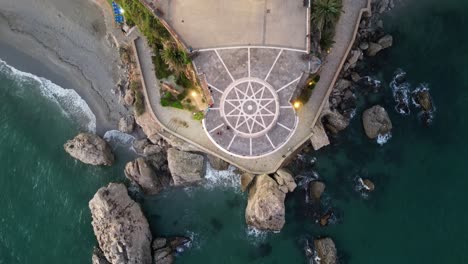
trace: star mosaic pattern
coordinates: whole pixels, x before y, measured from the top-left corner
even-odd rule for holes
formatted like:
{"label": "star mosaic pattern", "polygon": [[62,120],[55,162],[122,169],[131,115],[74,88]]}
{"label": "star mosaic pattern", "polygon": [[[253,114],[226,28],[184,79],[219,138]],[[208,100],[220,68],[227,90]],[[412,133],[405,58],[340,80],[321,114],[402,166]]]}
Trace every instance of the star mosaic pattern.
{"label": "star mosaic pattern", "polygon": [[275,123],[278,118],[279,112],[279,106],[277,94],[269,84],[259,79],[251,78],[246,78],[233,83],[225,92],[221,100],[221,114],[225,119],[228,125],[236,132],[240,135],[249,138],[254,138],[265,134]]}
{"label": "star mosaic pattern", "polygon": [[290,100],[304,72],[308,70],[308,64],[299,59],[302,53],[279,48],[266,48],[242,47],[240,48],[226,48],[214,49],[200,52],[194,60],[199,74],[206,79],[214,104],[209,109],[203,121],[203,126],[210,140],[221,150],[231,155],[243,158],[255,158],[269,155],[283,148],[295,131],[298,122],[298,118]]}

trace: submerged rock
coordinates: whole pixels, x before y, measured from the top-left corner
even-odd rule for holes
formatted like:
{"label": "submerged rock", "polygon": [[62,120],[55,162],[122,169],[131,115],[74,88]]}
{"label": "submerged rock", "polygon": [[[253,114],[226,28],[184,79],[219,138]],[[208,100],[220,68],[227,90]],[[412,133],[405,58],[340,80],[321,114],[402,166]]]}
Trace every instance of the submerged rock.
{"label": "submerged rock", "polygon": [[134,264],[148,264],[152,263],[151,250],[151,243],[152,237],[147,220],[144,215],[139,204],[135,202],[129,197],[126,187],[122,184],[111,183],[106,187],[100,188],[89,203],[89,207],[92,215],[92,226],[101,250],[108,261],[113,264],[119,264],[123,263]]}
{"label": "submerged rock", "polygon": [[376,105],[364,111],[362,118],[364,129],[366,134],[370,139],[374,139],[381,135],[385,135],[390,132],[391,132],[392,128],[392,124],[387,112],[382,106]]}
{"label": "submerged rock", "polygon": [[229,166],[229,163],[223,160],[222,159],[212,155],[208,154],[207,157],[210,164],[213,169],[221,171],[224,170],[228,170]]}
{"label": "submerged rock", "polygon": [[201,181],[202,177],[204,174],[204,158],[202,155],[181,151],[177,150],[171,147],[168,151],[168,155],[167,157],[169,169],[171,173],[175,186],[185,185],[195,183]]}
{"label": "submerged rock", "polygon": [[153,256],[153,264],[170,264],[174,263],[175,259],[175,254],[183,251],[190,246],[191,241],[190,238],[184,237],[173,237],[169,238],[159,237],[154,240],[152,244]]}
{"label": "submerged rock", "polygon": [[334,264],[338,263],[337,254],[337,252],[334,241],[330,238],[323,238],[319,239],[315,239],[314,242],[315,251],[317,252],[317,256],[320,260],[320,264]]}
{"label": "submerged rock", "polygon": [[316,203],[320,202],[320,199],[322,195],[325,190],[326,186],[323,182],[319,181],[313,181],[309,183],[309,196],[314,203]]}
{"label": "submerged rock", "polygon": [[274,179],[267,175],[263,174],[256,177],[255,181],[249,191],[248,203],[245,214],[246,222],[249,225],[261,230],[268,230],[277,231],[281,230],[285,223],[285,207],[284,205],[285,193],[280,190],[278,185]]}
{"label": "submerged rock", "polygon": [[68,153],[74,158],[79,160],[84,163],[92,165],[104,165],[109,166],[113,164],[114,160],[114,156],[112,152],[110,147],[105,140],[94,134],[86,133],[81,133],[71,140],[67,141],[64,145],[64,150]]}
{"label": "submerged rock", "polygon": [[145,194],[152,195],[159,193],[163,188],[169,185],[170,180],[163,177],[158,177],[152,167],[142,158],[139,158],[135,160],[127,163],[125,167],[125,174],[127,178],[137,183],[141,187]]}

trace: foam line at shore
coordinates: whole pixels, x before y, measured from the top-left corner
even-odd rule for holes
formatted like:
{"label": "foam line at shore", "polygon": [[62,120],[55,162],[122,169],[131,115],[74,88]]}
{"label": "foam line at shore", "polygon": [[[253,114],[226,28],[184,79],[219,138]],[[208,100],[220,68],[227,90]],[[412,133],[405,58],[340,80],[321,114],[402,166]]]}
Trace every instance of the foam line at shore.
{"label": "foam line at shore", "polygon": [[21,71],[9,65],[4,61],[0,59],[0,73],[5,74],[14,81],[21,85],[19,86],[24,88],[24,84],[32,83],[39,88],[40,93],[45,97],[60,107],[64,115],[76,122],[81,128],[94,133],[96,132],[96,117],[87,104],[80,96],[77,92],[71,89],[66,89],[55,84],[49,80],[26,72]]}

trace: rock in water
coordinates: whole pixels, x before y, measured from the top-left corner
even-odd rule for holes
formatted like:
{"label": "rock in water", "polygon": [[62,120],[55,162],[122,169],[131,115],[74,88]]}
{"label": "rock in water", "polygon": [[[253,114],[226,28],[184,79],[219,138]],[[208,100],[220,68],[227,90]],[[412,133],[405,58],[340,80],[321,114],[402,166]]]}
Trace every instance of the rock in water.
{"label": "rock in water", "polygon": [[204,161],[204,157],[202,155],[181,151],[177,150],[171,147],[168,151],[168,164],[175,186],[184,185],[194,183],[201,181],[201,177],[203,176]]}
{"label": "rock in water", "polygon": [[281,230],[285,223],[285,207],[284,205],[285,193],[280,190],[278,185],[274,179],[267,175],[263,174],[256,177],[256,179],[249,191],[248,202],[245,215],[246,221],[247,224],[261,230],[268,230],[277,231]]}
{"label": "rock in water", "polygon": [[92,264],[110,264],[107,260],[103,254],[103,252],[97,247],[95,247],[93,251],[92,260]]}
{"label": "rock in water", "polygon": [[379,39],[377,43],[382,46],[383,50],[384,49],[391,47],[393,44],[393,38],[390,34],[386,35]]}
{"label": "rock in water", "polygon": [[326,187],[326,186],[323,182],[319,181],[313,181],[309,183],[309,196],[313,202],[317,203],[320,202],[320,199]]}
{"label": "rock in water", "polygon": [[165,179],[162,177],[158,177],[153,169],[144,159],[140,157],[134,161],[128,162],[125,167],[125,174],[127,178],[131,180],[136,182],[142,189],[146,193],[144,194],[153,195],[159,193],[165,186],[169,185],[169,179]]}
{"label": "rock in water", "polygon": [[251,184],[253,181],[255,177],[256,176],[250,173],[245,172],[241,174],[241,190],[245,192],[245,191],[249,189]]}
{"label": "rock in water", "polygon": [[118,128],[119,126],[119,131],[123,132],[124,133],[129,133],[133,132],[135,124],[135,119],[133,115],[129,115],[129,116],[122,117],[120,118]]}
{"label": "rock in water", "polygon": [[275,179],[279,185],[283,185],[287,187],[287,189],[289,192],[293,192],[297,186],[291,173],[287,170],[283,168],[282,168],[278,170],[275,175],[274,174]]}
{"label": "rock in water", "polygon": [[338,263],[337,260],[337,251],[334,243],[332,239],[330,238],[323,238],[319,239],[315,239],[314,242],[314,246],[318,256],[320,259],[320,264],[334,264]]}
{"label": "rock in water", "polygon": [[73,139],[68,141],[64,144],[64,148],[66,152],[70,154],[73,158],[77,159],[84,163],[92,165],[104,165],[109,166],[113,164],[114,160],[114,156],[109,145],[103,139],[98,136],[94,134],[86,133],[80,133]]}
{"label": "rock in water", "polygon": [[415,91],[413,94],[414,101],[421,107],[423,111],[430,112],[433,110],[432,98],[431,97],[428,89],[422,89]]}
{"label": "rock in water", "polygon": [[125,185],[121,184],[111,183],[106,187],[100,188],[89,203],[92,216],[92,225],[101,250],[108,261],[113,264],[148,264],[152,263],[151,250],[151,243],[152,237],[147,220],[143,214],[140,206],[129,197]]}
{"label": "rock in water", "polygon": [[373,56],[374,56],[384,48],[379,44],[371,42],[370,41],[369,46],[367,50],[367,55],[372,57]]}
{"label": "rock in water", "polygon": [[363,186],[367,191],[371,192],[375,190],[375,185],[372,181],[368,179],[364,179],[362,182]]}
{"label": "rock in water", "polygon": [[215,156],[208,154],[207,157],[209,161],[212,168],[216,170],[222,171],[223,170],[227,170],[229,167],[229,163]]}
{"label": "rock in water", "polygon": [[340,112],[334,111],[330,111],[325,114],[323,120],[324,118],[325,127],[335,134],[345,129],[349,126],[349,120],[339,113]]}
{"label": "rock in water", "polygon": [[367,136],[371,139],[375,139],[380,135],[384,135],[392,131],[392,124],[387,112],[382,106],[376,105],[364,111],[362,118],[363,122],[364,129]]}

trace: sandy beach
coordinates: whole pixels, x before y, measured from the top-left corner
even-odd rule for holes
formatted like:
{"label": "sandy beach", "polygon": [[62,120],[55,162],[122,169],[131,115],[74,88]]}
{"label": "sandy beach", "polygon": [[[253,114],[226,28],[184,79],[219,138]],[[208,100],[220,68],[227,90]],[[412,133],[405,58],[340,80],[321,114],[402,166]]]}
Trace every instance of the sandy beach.
{"label": "sandy beach", "polygon": [[111,129],[115,128],[121,115],[128,111],[119,103],[119,95],[113,91],[119,78],[119,72],[118,65],[119,61],[117,48],[112,46],[108,35],[101,8],[91,1],[85,0],[1,0],[0,9],[0,58],[17,69],[48,79],[66,89],[74,89],[87,103],[96,116],[97,124],[97,133],[102,134]]}

